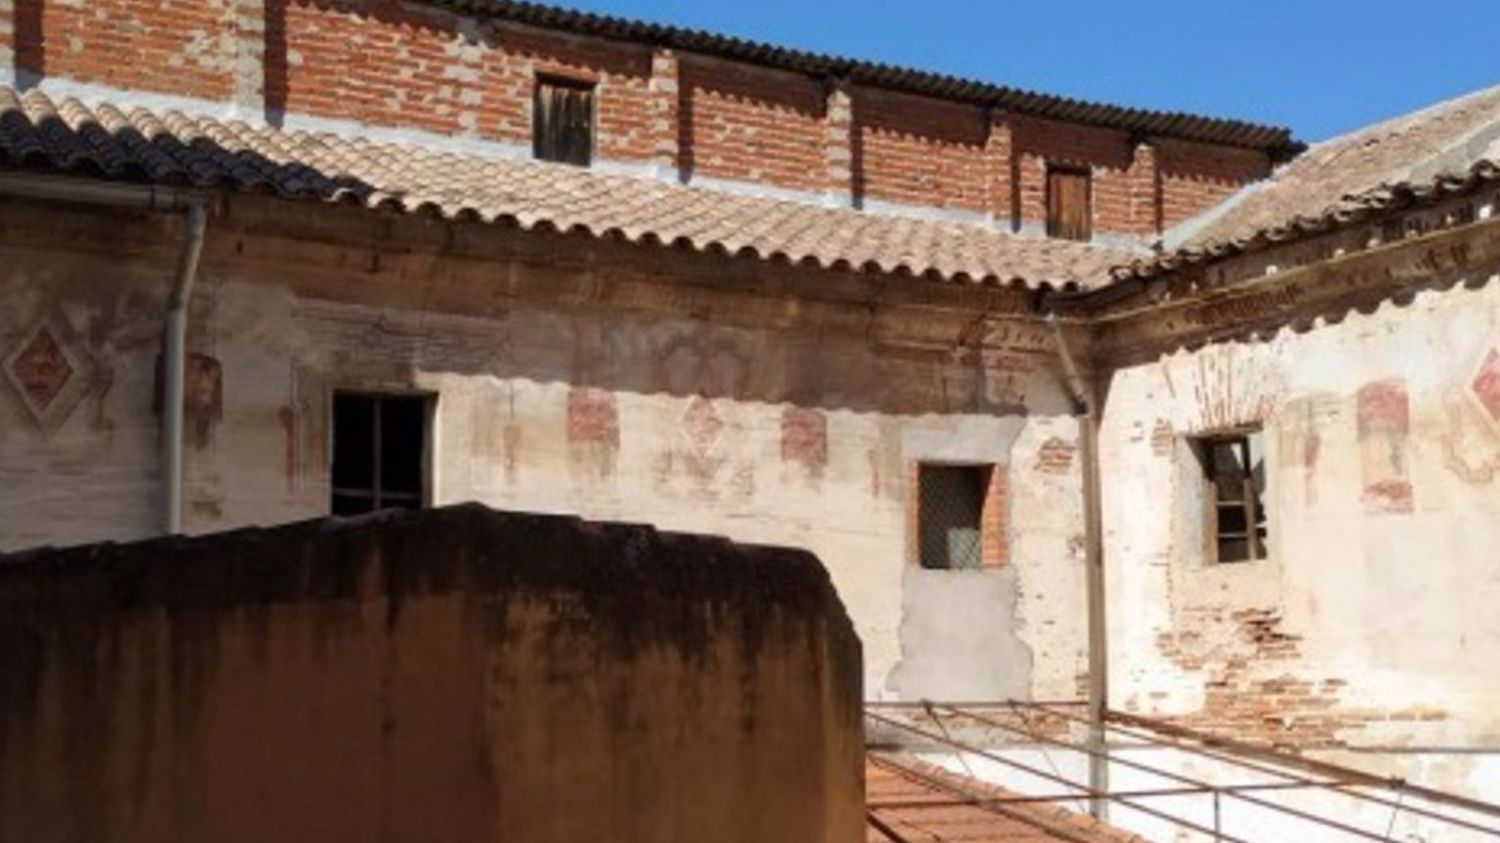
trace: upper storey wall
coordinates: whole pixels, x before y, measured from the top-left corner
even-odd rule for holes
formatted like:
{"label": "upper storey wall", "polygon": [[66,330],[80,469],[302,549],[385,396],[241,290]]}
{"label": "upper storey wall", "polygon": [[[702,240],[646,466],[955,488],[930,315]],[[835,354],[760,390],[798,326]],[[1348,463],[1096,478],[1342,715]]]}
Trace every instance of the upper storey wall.
{"label": "upper storey wall", "polygon": [[1265,176],[1271,165],[1265,152],[1131,135],[1126,132],[1009,114],[961,102],[869,89],[759,65],[499,21],[477,20],[417,3],[373,0],[0,0],[0,79],[12,74],[23,86],[41,80],[170,95],[234,109],[240,115],[320,128],[398,130],[477,141],[513,155],[530,155],[534,88],[539,75],[592,83],[595,91],[595,162],[703,183],[726,183],[875,210],[909,209],[1031,231],[1045,228],[1047,167],[1085,168],[1093,175],[1092,227],[1096,237],[1147,237],[1220,201],[1246,182]]}

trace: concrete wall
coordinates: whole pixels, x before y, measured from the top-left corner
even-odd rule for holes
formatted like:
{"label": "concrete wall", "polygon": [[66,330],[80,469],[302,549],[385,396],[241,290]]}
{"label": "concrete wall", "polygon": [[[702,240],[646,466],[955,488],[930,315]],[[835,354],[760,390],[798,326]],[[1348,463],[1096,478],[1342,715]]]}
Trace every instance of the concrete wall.
{"label": "concrete wall", "polygon": [[480,841],[814,841],[852,843],[863,839],[863,761],[859,643],[824,571],[811,554],[548,516],[504,515],[471,506],[426,512],[0,558],[0,839],[36,841]]}
{"label": "concrete wall", "polygon": [[[329,511],[329,395],[340,388],[425,392],[435,397],[431,499],[617,519],[811,549],[827,563],[865,641],[867,693],[892,696],[891,672],[902,658],[963,665],[981,659],[996,680],[982,686],[1050,698],[1073,695],[1084,661],[1077,429],[1063,396],[1047,329],[975,316],[1024,294],[800,269],[481,226],[449,226],[340,209],[238,199],[213,218],[192,316],[185,524],[193,533],[314,516]],[[73,372],[42,413],[33,413],[15,385],[0,376],[0,549],[154,535],[161,522],[154,379],[165,291],[176,256],[177,221],[13,204],[0,209],[0,357],[27,346],[42,328],[57,339]],[[1011,474],[1003,519],[1006,571],[907,577],[914,460],[985,462]],[[948,613],[942,587],[903,592],[903,583],[967,576],[996,579],[997,587],[974,592],[971,612]],[[900,638],[904,611],[946,620],[947,632]],[[1013,641],[1016,658],[997,663],[986,629]],[[942,689],[906,681],[901,692],[913,697]]]}
{"label": "concrete wall", "polygon": [[[1102,444],[1113,706],[1127,710],[1180,716],[1198,725],[1303,750],[1434,786],[1488,797],[1500,790],[1500,673],[1500,633],[1491,619],[1500,594],[1500,484],[1500,289],[1491,266],[1473,266],[1419,293],[1264,340],[1217,343],[1117,371],[1110,381]],[[1182,437],[1248,424],[1264,425],[1268,469],[1269,559],[1222,567],[1204,560],[1200,474]]]}

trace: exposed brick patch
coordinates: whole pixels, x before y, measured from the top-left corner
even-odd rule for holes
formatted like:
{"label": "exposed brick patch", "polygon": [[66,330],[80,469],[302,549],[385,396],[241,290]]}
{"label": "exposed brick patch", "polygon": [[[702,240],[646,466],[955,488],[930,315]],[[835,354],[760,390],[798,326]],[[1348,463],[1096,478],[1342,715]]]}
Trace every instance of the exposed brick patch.
{"label": "exposed brick patch", "polygon": [[1362,498],[1366,511],[1374,513],[1411,513],[1414,508],[1414,493],[1408,478],[1406,452],[1410,421],[1409,398],[1405,382],[1397,378],[1369,383],[1358,391],[1357,398],[1357,424],[1364,484]]}
{"label": "exposed brick patch", "polygon": [[[1295,674],[1301,660],[1300,637],[1283,631],[1280,610],[1268,609],[1223,610],[1215,608],[1188,613],[1188,623],[1179,623],[1179,631],[1160,635],[1157,648],[1180,668],[1206,674],[1204,705],[1198,712],[1173,719],[1191,727],[1289,751],[1339,748],[1347,745],[1348,732],[1362,729],[1372,722],[1394,719],[1441,719],[1447,715],[1431,708],[1386,712],[1351,706],[1345,701],[1347,682],[1337,677],[1309,678]],[[1206,631],[1227,626],[1234,631],[1230,645],[1208,643],[1220,637]]]}
{"label": "exposed brick patch", "polygon": [[781,458],[783,462],[799,463],[814,473],[820,473],[828,462],[828,441],[827,420],[825,414],[816,410],[797,407],[788,407],[783,410],[781,422]]}
{"label": "exposed brick patch", "polygon": [[986,569],[1001,568],[1009,562],[1009,503],[1010,493],[1008,468],[998,464],[989,470],[985,498],[981,514],[981,566]]}
{"label": "exposed brick patch", "polygon": [[1035,466],[1036,471],[1049,474],[1066,474],[1071,470],[1077,450],[1077,443],[1069,442],[1059,437],[1051,437],[1044,442],[1038,450]]}

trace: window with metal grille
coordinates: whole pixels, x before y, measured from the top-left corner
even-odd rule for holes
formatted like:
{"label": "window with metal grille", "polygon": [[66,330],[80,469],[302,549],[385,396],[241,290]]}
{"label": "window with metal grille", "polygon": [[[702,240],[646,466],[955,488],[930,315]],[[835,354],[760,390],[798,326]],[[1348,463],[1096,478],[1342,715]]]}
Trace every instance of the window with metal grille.
{"label": "window with metal grille", "polygon": [[534,156],[540,160],[586,166],[591,162],[594,133],[594,85],[568,80],[539,78],[536,83],[533,116]]}
{"label": "window with metal grille", "polygon": [[1265,467],[1261,431],[1254,430],[1241,433],[1200,437],[1193,442],[1205,472],[1208,527],[1207,534],[1213,561],[1223,564],[1253,561],[1265,558],[1268,523],[1263,501],[1265,485]]}
{"label": "window with metal grille", "polygon": [[987,466],[966,466],[921,464],[918,468],[918,505],[917,518],[919,562],[922,568],[949,570],[976,570],[982,567],[983,554],[982,531],[982,516],[991,468]]}
{"label": "window with metal grille", "polygon": [[1049,237],[1085,241],[1091,239],[1091,179],[1088,170],[1064,168],[1049,168],[1047,172],[1046,200],[1047,204],[1047,233]]}
{"label": "window with metal grille", "polygon": [[427,497],[426,473],[430,399],[424,396],[404,395],[384,395],[339,392],[333,397],[333,448],[331,512],[336,515],[351,515],[391,508],[416,509],[422,507]]}

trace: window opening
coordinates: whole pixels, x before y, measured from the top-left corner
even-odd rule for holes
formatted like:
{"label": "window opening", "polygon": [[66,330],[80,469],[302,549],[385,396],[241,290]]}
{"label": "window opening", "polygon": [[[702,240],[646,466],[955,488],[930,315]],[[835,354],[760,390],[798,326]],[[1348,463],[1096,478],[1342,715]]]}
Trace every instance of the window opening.
{"label": "window opening", "polygon": [[353,515],[391,508],[419,509],[426,500],[426,459],[430,400],[424,396],[402,395],[379,395],[339,392],[333,398],[333,447],[331,512],[335,515]]}

